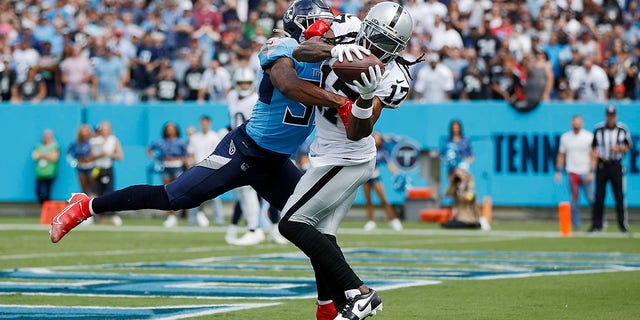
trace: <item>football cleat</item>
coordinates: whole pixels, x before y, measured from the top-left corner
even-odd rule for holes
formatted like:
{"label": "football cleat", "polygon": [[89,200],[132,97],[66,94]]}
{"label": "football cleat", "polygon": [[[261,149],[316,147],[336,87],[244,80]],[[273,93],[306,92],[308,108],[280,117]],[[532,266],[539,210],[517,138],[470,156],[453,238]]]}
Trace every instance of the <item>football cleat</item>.
{"label": "football cleat", "polygon": [[374,315],[383,309],[383,304],[381,299],[375,290],[370,289],[370,292],[366,294],[360,294],[348,299],[346,304],[334,319],[335,320],[361,320]]}
{"label": "football cleat", "polygon": [[403,227],[399,219],[398,218],[392,219],[394,220],[389,221],[389,224],[394,231],[403,231]]}
{"label": "football cleat", "polygon": [[177,226],[178,224],[178,220],[175,214],[169,214],[166,219],[163,223],[163,226],[167,228],[171,228]]}
{"label": "football cleat", "polygon": [[327,304],[321,305],[316,302],[317,306],[316,316],[316,320],[334,320],[337,315],[337,310],[336,310],[334,302],[333,301]]}
{"label": "football cleat", "polygon": [[264,231],[261,229],[257,229],[254,231],[250,231],[232,243],[233,245],[244,246],[249,246],[256,245],[262,242],[266,239]]}
{"label": "football cleat", "polygon": [[59,213],[52,219],[50,234],[51,242],[56,243],[62,239],[66,234],[85,220],[92,216],[89,207],[90,198],[85,193],[73,193],[71,198],[68,200],[69,204]]}
{"label": "football cleat", "polygon": [[376,229],[377,227],[376,223],[374,221],[370,220],[364,225],[364,230],[367,231],[372,231]]}
{"label": "football cleat", "polygon": [[203,211],[198,211],[196,217],[197,224],[201,227],[208,227],[210,223],[209,220]]}

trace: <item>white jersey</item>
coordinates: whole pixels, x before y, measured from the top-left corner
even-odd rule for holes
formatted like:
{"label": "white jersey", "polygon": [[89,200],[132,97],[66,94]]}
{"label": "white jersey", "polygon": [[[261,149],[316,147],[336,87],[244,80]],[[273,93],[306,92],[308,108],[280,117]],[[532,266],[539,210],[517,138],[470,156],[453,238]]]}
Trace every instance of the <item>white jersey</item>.
{"label": "white jersey", "polygon": [[189,139],[188,152],[193,155],[196,162],[197,163],[203,160],[209,156],[213,151],[216,147],[220,141],[219,135],[210,129],[206,134],[200,131],[193,134]]}
{"label": "white jersey", "polygon": [[581,129],[577,135],[573,130],[566,132],[561,136],[559,148],[559,152],[565,154],[566,171],[569,173],[586,174],[590,172],[590,167],[593,137],[593,134],[587,130]]}
{"label": "white jersey", "polygon": [[251,117],[253,109],[258,99],[258,95],[257,92],[253,92],[251,95],[241,98],[235,89],[230,91],[227,97],[227,100],[230,118],[230,125],[232,129],[235,129]]}
{"label": "white jersey", "polygon": [[[347,138],[345,128],[335,108],[318,107],[319,115],[316,115],[316,137],[310,148],[309,158],[312,166],[341,165],[350,165],[368,162],[376,156],[375,140],[371,135],[355,142]],[[378,87],[375,94],[383,103],[385,108],[395,109],[406,98],[409,91],[409,84],[404,72],[394,60],[385,64],[385,70],[389,70],[389,74]],[[332,59],[323,63],[321,67],[322,75],[321,86],[326,90],[337,94],[346,96],[355,102],[359,96],[358,88],[338,79],[337,75],[332,71],[331,66],[336,59]],[[353,15],[344,15],[337,16],[331,26],[336,37],[353,31],[357,32],[360,28],[361,21]]]}

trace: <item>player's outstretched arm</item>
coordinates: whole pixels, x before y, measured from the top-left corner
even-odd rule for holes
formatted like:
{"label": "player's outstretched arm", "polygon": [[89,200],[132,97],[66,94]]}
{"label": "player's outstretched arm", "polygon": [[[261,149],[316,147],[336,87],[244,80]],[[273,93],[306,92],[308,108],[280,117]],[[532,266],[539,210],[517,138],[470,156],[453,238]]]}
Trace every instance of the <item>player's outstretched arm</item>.
{"label": "player's outstretched arm", "polygon": [[301,43],[294,49],[293,53],[293,57],[297,60],[303,62],[319,62],[332,57],[331,51],[334,46],[324,41],[323,41],[321,37],[314,37]]}
{"label": "player's outstretched arm", "polygon": [[270,68],[266,70],[270,77],[272,83],[282,94],[288,98],[301,103],[309,105],[316,105],[328,107],[339,107],[345,104],[346,97],[335,94],[325,90],[311,83],[296,76],[296,72],[293,61],[288,58],[280,58],[274,62]]}

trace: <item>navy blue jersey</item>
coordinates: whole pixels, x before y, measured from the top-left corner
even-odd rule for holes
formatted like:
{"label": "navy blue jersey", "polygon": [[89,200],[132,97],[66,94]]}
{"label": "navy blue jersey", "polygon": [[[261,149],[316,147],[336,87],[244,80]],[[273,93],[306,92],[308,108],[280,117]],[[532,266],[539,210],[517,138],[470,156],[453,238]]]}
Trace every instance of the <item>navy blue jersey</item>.
{"label": "navy blue jersey", "polygon": [[[246,126],[246,132],[259,146],[268,150],[287,155],[293,154],[314,128],[314,106],[308,106],[285,97],[279,90],[272,85],[269,75],[263,71],[260,75],[258,81],[258,91],[259,97],[252,115]],[[263,70],[267,68],[279,58],[288,58],[292,60],[298,77],[315,84],[319,84],[321,77],[320,67],[318,63],[305,63],[295,60],[292,55],[293,51],[298,44],[293,38],[282,37],[269,39],[262,48],[259,54],[260,63]]]}

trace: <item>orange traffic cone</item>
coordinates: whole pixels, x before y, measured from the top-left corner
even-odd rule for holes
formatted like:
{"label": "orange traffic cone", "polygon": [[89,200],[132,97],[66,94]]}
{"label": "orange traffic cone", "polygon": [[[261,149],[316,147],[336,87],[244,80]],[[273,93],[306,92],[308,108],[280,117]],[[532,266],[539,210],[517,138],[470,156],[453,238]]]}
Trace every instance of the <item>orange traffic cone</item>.
{"label": "orange traffic cone", "polygon": [[559,217],[559,222],[560,232],[562,237],[567,237],[571,235],[571,228],[572,230],[571,221],[571,207],[569,202],[560,202],[558,206]]}

